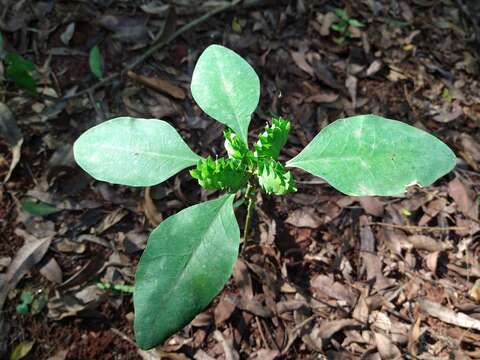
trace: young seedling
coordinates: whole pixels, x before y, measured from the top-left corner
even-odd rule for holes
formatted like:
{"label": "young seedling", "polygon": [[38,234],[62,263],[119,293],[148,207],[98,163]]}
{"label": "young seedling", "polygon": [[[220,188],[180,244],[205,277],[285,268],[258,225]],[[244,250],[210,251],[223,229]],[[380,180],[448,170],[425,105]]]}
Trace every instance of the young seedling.
{"label": "young seedling", "polygon": [[225,138],[226,158],[203,158],[193,152],[169,123],[158,119],[115,118],[89,129],[74,144],[75,159],[81,167],[96,179],[116,184],[135,186],[152,186],[168,179],[183,169],[194,166],[190,173],[203,188],[223,191],[225,195],[187,208],[164,220],[151,234],[138,266],[135,279],[134,297],[136,341],[141,348],[148,349],[158,345],[189,322],[212,301],[229,278],[238,254],[240,243],[240,231],[234,213],[233,201],[238,193],[243,194],[248,207],[243,236],[247,240],[257,191],[278,195],[297,191],[292,173],[285,168],[298,168],[323,178],[339,191],[352,196],[376,195],[389,196],[402,195],[407,187],[414,184],[428,186],[455,166],[455,155],[446,145],[430,134],[400,122],[373,115],[363,115],[337,120],[322,130],[299,154],[284,165],[278,159],[281,150],[287,141],[290,125],[289,121],[276,116],[265,128],[252,147],[248,147],[248,130],[252,115],[259,103],[260,85],[258,76],[249,64],[233,51],[218,45],[211,45],[201,54],[193,73],[191,87],[193,97],[204,112],[214,119],[226,125]]}
{"label": "young seedling", "polygon": [[349,37],[349,38],[353,36],[352,32],[349,27],[358,28],[365,26],[361,22],[353,18],[350,18],[347,12],[343,9],[337,8],[335,10],[335,14],[338,20],[330,26],[335,31],[339,33],[339,36],[334,38],[335,42],[340,45],[343,44],[346,38]]}

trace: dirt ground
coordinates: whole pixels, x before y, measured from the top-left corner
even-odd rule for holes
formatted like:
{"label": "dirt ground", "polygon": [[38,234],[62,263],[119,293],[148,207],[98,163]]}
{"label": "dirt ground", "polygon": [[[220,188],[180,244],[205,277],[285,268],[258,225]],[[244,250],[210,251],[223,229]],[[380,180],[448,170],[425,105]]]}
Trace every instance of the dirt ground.
{"label": "dirt ground", "polygon": [[[17,52],[35,63],[38,94],[33,97],[8,80],[0,83],[0,179],[4,179],[0,193],[0,297],[7,296],[0,313],[0,358],[29,359],[376,359],[480,359],[480,97],[479,64],[480,34],[475,2],[453,0],[271,1],[267,0],[221,1],[162,0],[28,1],[0,0],[0,28],[6,52]],[[280,197],[258,194],[251,240],[236,265],[232,278],[208,308],[162,346],[147,352],[137,348],[133,339],[133,308],[131,292],[136,265],[153,224],[198,201],[215,198],[220,193],[202,190],[186,171],[148,190],[96,182],[73,163],[72,144],[83,131],[100,122],[121,115],[158,118],[171,122],[194,151],[203,156],[223,155],[222,125],[204,115],[193,101],[189,86],[193,68],[200,53],[212,42],[235,50],[252,64],[261,79],[261,102],[249,128],[252,141],[274,114],[292,120],[290,140],[279,158],[284,161],[294,156],[326,125],[343,116],[374,113],[425,129],[447,143],[457,155],[457,168],[428,188],[412,188],[404,198],[352,197],[340,194],[321,179],[295,169],[298,192]],[[336,9],[342,9],[364,26],[351,28],[347,36],[333,30]],[[104,60],[102,81],[89,71],[89,50],[97,44]],[[40,215],[33,215],[29,200],[54,205]],[[24,294],[33,295],[33,302],[21,312]],[[242,228],[245,210],[240,207],[236,213]],[[0,79],[5,71],[0,62]],[[115,290],[114,285],[129,285]]]}

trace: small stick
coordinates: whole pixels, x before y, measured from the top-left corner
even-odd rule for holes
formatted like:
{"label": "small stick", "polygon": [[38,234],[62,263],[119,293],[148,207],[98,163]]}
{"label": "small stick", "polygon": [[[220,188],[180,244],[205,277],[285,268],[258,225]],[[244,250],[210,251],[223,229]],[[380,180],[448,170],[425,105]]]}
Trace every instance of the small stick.
{"label": "small stick", "polygon": [[379,222],[369,222],[368,225],[374,225],[392,228],[409,230],[412,231],[432,231],[430,232],[439,231],[460,231],[469,230],[465,227],[453,226],[440,227],[436,226],[432,227],[426,226],[402,225],[398,225],[394,224]]}

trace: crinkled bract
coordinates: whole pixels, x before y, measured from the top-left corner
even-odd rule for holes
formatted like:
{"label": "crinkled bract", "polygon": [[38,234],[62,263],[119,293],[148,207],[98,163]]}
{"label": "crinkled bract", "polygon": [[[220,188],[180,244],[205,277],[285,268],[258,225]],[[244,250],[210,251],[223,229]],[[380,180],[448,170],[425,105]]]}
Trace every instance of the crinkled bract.
{"label": "crinkled bract", "polygon": [[268,160],[270,161],[260,162],[258,167],[257,172],[259,183],[262,188],[267,194],[271,194],[282,195],[297,191],[296,187],[295,182],[292,175],[290,171],[286,171],[284,167],[278,162],[274,160]]}
{"label": "crinkled bract", "polygon": [[291,125],[289,121],[279,117],[272,119],[272,124],[265,127],[265,131],[260,135],[258,141],[254,145],[255,151],[254,155],[258,158],[271,158],[276,160],[278,158],[281,148],[286,144]]}
{"label": "crinkled bract", "polygon": [[246,186],[248,179],[248,173],[241,161],[234,159],[226,159],[222,158],[214,160],[210,157],[201,160],[197,164],[196,169],[190,171],[191,176],[198,180],[199,185],[204,188],[214,190],[216,189],[221,190],[236,191]]}
{"label": "crinkled bract", "polygon": [[227,152],[229,158],[241,160],[252,157],[253,155],[244,141],[240,139],[240,138],[235,132],[228,128],[224,133],[225,140],[224,145]]}

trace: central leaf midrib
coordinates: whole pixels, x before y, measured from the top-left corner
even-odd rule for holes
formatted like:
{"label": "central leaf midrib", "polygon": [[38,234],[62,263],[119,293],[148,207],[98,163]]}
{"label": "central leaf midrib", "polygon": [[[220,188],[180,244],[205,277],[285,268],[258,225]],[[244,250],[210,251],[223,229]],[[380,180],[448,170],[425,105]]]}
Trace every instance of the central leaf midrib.
{"label": "central leaf midrib", "polygon": [[167,308],[170,303],[170,298],[171,300],[170,294],[174,293],[174,292],[178,287],[178,285],[183,277],[191,261],[194,257],[201,245],[204,241],[206,236],[209,232],[214,224],[217,220],[221,213],[223,208],[227,203],[230,200],[227,198],[224,204],[220,206],[217,213],[206,229],[201,237],[201,239],[192,250],[184,266],[178,275],[175,279],[174,285],[165,295],[167,300],[166,301],[164,308]]}
{"label": "central leaf midrib", "polygon": [[236,121],[238,128],[239,132],[242,128],[240,121],[240,119],[229,95],[229,93],[226,88],[224,84],[225,84],[225,79],[223,71],[223,69],[220,65],[222,64],[219,61],[219,60],[215,51],[213,51],[213,56],[215,59],[215,65],[217,66],[219,73],[220,79],[222,83],[222,85],[225,91],[224,92],[226,95],[227,100],[229,105],[233,112],[235,121]]}
{"label": "central leaf midrib", "polygon": [[199,158],[189,157],[184,157],[176,155],[173,155],[155,152],[142,150],[135,150],[127,149],[124,147],[120,147],[109,145],[102,144],[100,147],[101,149],[105,149],[118,151],[123,152],[134,154],[151,156],[152,157],[164,158],[173,159],[187,160],[196,162]]}

